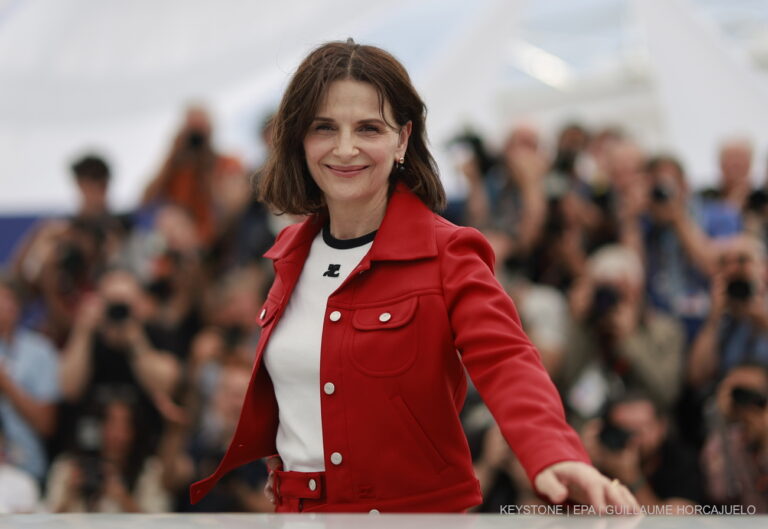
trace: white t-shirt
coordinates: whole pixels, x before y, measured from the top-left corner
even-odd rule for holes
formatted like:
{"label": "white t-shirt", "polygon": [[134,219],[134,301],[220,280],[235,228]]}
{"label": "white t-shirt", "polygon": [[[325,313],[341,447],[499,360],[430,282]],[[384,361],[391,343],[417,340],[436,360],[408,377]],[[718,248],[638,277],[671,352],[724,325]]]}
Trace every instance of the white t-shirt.
{"label": "white t-shirt", "polygon": [[342,240],[333,238],[327,225],[314,240],[298,281],[282,316],[272,333],[264,354],[264,363],[272,380],[279,409],[279,423],[276,441],[277,450],[283,462],[283,470],[308,472],[324,470],[324,458],[321,413],[320,349],[328,297],[341,285],[370,249],[376,232],[354,239]]}

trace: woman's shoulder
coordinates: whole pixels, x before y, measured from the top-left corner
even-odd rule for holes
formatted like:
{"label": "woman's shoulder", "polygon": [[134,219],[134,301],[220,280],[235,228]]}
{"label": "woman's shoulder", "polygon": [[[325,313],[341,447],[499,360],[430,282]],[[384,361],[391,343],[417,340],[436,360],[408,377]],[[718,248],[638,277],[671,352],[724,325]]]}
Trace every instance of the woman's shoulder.
{"label": "woman's shoulder", "polygon": [[456,225],[436,213],[432,215],[435,229],[435,237],[439,254],[451,256],[470,253],[479,255],[482,260],[489,264],[495,263],[495,256],[492,248],[489,242],[481,232],[475,228],[471,227]]}

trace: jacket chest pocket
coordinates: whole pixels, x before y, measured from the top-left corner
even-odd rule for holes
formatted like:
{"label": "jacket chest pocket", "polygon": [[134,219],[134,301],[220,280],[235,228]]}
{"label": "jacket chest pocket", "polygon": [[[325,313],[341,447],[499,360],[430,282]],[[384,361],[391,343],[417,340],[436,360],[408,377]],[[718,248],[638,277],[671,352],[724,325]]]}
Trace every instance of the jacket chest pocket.
{"label": "jacket chest pocket", "polygon": [[418,349],[418,335],[415,316],[418,305],[418,296],[404,300],[355,310],[352,320],[353,332],[350,357],[356,368],[367,375],[376,376],[393,376],[406,371],[413,365]]}

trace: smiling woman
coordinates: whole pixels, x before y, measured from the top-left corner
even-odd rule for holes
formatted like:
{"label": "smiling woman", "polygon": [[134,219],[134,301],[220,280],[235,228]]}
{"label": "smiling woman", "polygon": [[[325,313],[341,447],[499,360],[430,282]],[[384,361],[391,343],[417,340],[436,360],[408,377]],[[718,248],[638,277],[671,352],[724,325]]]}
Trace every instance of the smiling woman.
{"label": "smiling woman", "polygon": [[462,512],[482,501],[459,415],[467,390],[466,369],[539,493],[558,503],[570,498],[603,509],[608,505],[638,507],[627,488],[609,480],[592,468],[576,433],[566,424],[558,393],[541,364],[540,357],[524,333],[514,304],[493,276],[494,253],[477,230],[455,226],[436,214],[446,200],[425,138],[425,108],[402,66],[387,51],[350,42],[325,44],[306,57],[288,87],[274,122],[274,150],[260,183],[260,197],[277,210],[310,216],[303,222],[286,228],[265,256],[274,260],[276,279],[260,315],[261,334],[251,381],[237,430],[222,463],[212,476],[191,486],[191,500],[197,503],[226,472],[251,460],[269,456],[270,476],[266,491],[280,512],[317,511],[352,512]]}

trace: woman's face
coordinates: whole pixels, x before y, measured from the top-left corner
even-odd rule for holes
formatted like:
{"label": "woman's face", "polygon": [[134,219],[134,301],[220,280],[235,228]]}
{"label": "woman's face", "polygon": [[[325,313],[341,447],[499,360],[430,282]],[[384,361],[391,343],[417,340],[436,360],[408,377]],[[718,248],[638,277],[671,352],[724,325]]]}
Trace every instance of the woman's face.
{"label": "woman's face", "polygon": [[339,80],[331,84],[304,139],[304,147],[308,168],[315,182],[323,192],[330,211],[340,208],[375,206],[386,201],[389,176],[395,162],[405,154],[411,127],[410,122],[398,129],[393,128],[396,124],[389,102],[385,102],[383,117],[380,111],[378,92],[371,84],[352,80]]}

